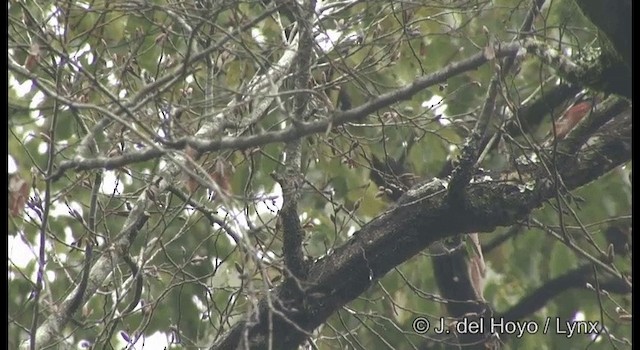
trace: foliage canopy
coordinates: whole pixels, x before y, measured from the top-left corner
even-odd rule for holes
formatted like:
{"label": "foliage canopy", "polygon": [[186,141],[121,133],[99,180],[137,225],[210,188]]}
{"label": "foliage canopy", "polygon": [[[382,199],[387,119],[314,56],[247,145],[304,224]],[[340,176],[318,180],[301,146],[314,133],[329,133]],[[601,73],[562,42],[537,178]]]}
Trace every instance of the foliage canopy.
{"label": "foliage canopy", "polygon": [[[630,348],[631,270],[630,55],[622,38],[630,36],[630,3],[617,0],[598,18],[600,8],[587,1],[297,1],[15,1],[9,1],[9,156],[14,165],[9,180],[9,348],[47,347],[140,348],[152,334],[166,336],[167,346],[216,349],[363,348],[438,348],[457,343],[512,348]],[[463,316],[476,321],[489,315],[540,326],[536,334],[490,336],[418,334],[413,328],[418,317],[451,325]],[[578,320],[598,322],[598,334],[568,336],[555,326]],[[562,124],[579,93],[592,101],[576,124]],[[551,321],[551,336],[541,331],[547,320]]]}

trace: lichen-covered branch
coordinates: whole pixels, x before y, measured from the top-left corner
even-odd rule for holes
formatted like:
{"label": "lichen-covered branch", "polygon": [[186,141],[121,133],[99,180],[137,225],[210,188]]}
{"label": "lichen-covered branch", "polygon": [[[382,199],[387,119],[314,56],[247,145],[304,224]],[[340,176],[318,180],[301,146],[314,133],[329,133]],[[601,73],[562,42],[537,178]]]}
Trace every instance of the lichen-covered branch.
{"label": "lichen-covered branch", "polygon": [[[306,269],[302,247],[304,232],[300,223],[297,207],[302,183],[301,165],[302,159],[302,140],[299,138],[286,143],[285,152],[284,174],[275,176],[282,188],[283,194],[283,205],[279,213],[279,219],[282,227],[283,237],[283,250],[285,265],[291,275],[290,279],[304,280],[306,276]],[[298,50],[299,52],[295,61],[295,70],[292,78],[294,88],[298,91],[293,98],[293,107],[290,117],[293,127],[301,121],[308,108],[310,95],[306,90],[309,83],[313,51],[313,35],[311,25],[314,15],[315,1],[311,0],[302,5],[296,7],[300,42]],[[298,283],[289,283],[292,289]]]}
{"label": "lichen-covered branch", "polygon": [[[517,223],[555,194],[550,177],[544,170],[535,167],[527,177],[535,180],[533,190],[517,182],[491,181],[479,181],[470,184],[467,191],[469,201],[464,207],[455,205],[446,199],[446,183],[439,179],[416,185],[402,196],[396,205],[362,227],[353,238],[326,257],[315,263],[309,272],[307,294],[304,305],[289,305],[289,310],[285,312],[287,319],[295,322],[298,327],[310,331],[321,324],[338,309],[361,294],[392,269],[442,238],[470,232],[489,232],[500,226],[507,226]],[[582,149],[575,155],[558,157],[558,173],[569,190],[582,186],[598,178],[631,159],[631,115],[625,111],[603,126],[590,140],[590,146]],[[240,329],[245,329],[253,343],[248,344],[251,348],[266,349],[267,332],[273,332],[274,348],[283,349],[295,349],[307,335],[294,329],[287,322],[276,316],[270,328],[265,322],[250,325],[243,322],[237,324],[211,349],[235,349],[239,342]],[[274,293],[277,299],[282,289]]]}

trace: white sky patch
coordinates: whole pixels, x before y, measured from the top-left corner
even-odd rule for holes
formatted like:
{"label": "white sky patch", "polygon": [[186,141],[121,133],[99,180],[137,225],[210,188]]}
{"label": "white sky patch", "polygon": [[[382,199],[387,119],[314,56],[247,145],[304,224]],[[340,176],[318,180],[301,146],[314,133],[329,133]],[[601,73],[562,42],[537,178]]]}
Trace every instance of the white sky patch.
{"label": "white sky patch", "polygon": [[47,13],[46,16],[49,19],[46,26],[52,29],[53,33],[61,37],[64,33],[64,27],[59,24],[57,12],[57,8],[53,6],[52,6]]}
{"label": "white sky patch", "polygon": [[564,48],[564,55],[571,57],[573,51],[571,47],[568,46]]}
{"label": "white sky patch", "polygon": [[64,241],[66,244],[71,245],[75,240],[72,229],[68,226],[64,228],[64,235],[65,233]]}
{"label": "white sky patch", "polygon": [[115,171],[105,171],[103,175],[103,180],[101,185],[100,190],[103,194],[106,194],[110,195],[115,193],[120,194],[124,192],[124,187],[123,182],[119,180],[117,175],[116,175]]}
{"label": "white sky patch", "polygon": [[30,246],[24,242],[20,233],[15,235],[8,235],[8,256],[11,261],[19,268],[26,268],[29,262],[34,261],[37,256]]}
{"label": "white sky patch", "polygon": [[211,260],[212,265],[214,269],[216,269],[220,267],[224,261],[223,260],[216,257],[213,257],[209,260]]}
{"label": "white sky patch", "polygon": [[423,102],[421,106],[434,112],[434,115],[440,115],[439,121],[444,127],[452,123],[445,114],[447,106],[444,102],[444,100],[441,96],[437,95],[433,95],[429,100]]}
{"label": "white sky patch", "polygon": [[9,88],[13,88],[16,92],[16,96],[19,97],[24,97],[32,88],[32,82],[29,78],[21,83],[20,83],[12,76],[14,75],[9,75]]}
{"label": "white sky patch", "polygon": [[56,256],[57,260],[62,264],[66,264],[68,260],[68,255],[64,253],[57,253]]}
{"label": "white sky patch", "polygon": [[163,138],[167,136],[166,135],[163,129],[164,128],[158,128],[154,131],[156,132],[158,136]]}
{"label": "white sky patch", "polygon": [[262,252],[264,251],[256,251],[256,254],[258,258],[266,262],[272,262],[277,260],[277,258],[274,252],[270,251]]}
{"label": "white sky patch", "polygon": [[121,182],[127,185],[131,185],[133,184],[133,180],[132,176],[128,173],[122,173],[121,176]]}
{"label": "white sky patch", "polygon": [[[54,56],[53,59],[55,63],[56,66],[60,66],[62,61],[62,57],[58,56]],[[75,71],[75,67],[72,65],[70,65],[73,70]]]}
{"label": "white sky patch", "polygon": [[37,91],[34,95],[29,105],[30,110],[31,109],[35,109],[30,112],[30,116],[32,119],[36,119],[36,125],[40,127],[44,125],[44,118],[42,118],[39,110],[35,110],[44,100],[45,99],[45,95],[41,91]]}
{"label": "white sky patch", "polygon": [[71,214],[71,211],[76,211],[81,217],[83,214],[83,208],[78,202],[72,201],[68,205],[63,202],[52,202],[50,212],[50,216],[55,218],[60,216],[73,217]]}
{"label": "white sky patch", "polygon": [[332,50],[337,43],[340,38],[343,34],[343,32],[333,29],[329,29],[325,31],[318,34],[316,38],[316,41],[319,46],[324,52],[328,52]]}
{"label": "white sky patch", "polygon": [[[261,215],[268,214],[272,214],[277,212],[281,209],[283,204],[282,189],[278,183],[276,183],[271,193],[266,195],[269,199],[263,200],[255,204],[257,213]],[[266,194],[262,193],[257,196],[262,196]]]}
{"label": "white sky patch", "polygon": [[[191,217],[193,214],[197,212],[197,210],[193,207],[191,205],[187,205],[183,210],[183,214],[187,217]],[[215,227],[215,224],[214,225]]]}
{"label": "white sky patch", "polygon": [[[108,82],[109,86],[114,86],[112,87],[118,86],[119,82],[119,81],[115,74],[109,74],[107,77],[107,84]],[[112,61],[108,61],[106,66],[110,69],[113,67],[113,63]]]}
{"label": "white sky patch", "polygon": [[[74,212],[77,214],[74,214],[80,217],[83,217],[83,206],[79,203],[75,201],[71,201],[73,202],[70,202],[68,208],[68,212]],[[71,215],[70,213],[68,214]]]}
{"label": "white sky patch", "polygon": [[168,341],[168,333],[157,331],[149,336],[145,336],[141,337],[133,344],[127,344],[120,335],[117,338],[120,343],[120,346],[116,346],[117,349],[138,350],[144,350],[167,349],[170,347],[170,343]]}
{"label": "white sky patch", "polygon": [[[232,230],[238,235],[242,236],[249,228],[247,221],[247,219],[242,210],[233,209],[229,209],[222,206],[218,208],[217,207],[218,217],[226,218],[225,222],[227,226]],[[225,237],[227,237],[229,243],[234,246],[236,245],[235,239],[226,233],[225,229],[222,229],[221,226],[216,223],[214,223],[211,230],[216,231],[221,230],[221,232],[225,233]]]}
{"label": "white sky patch", "polygon": [[45,154],[47,152],[48,148],[48,144],[45,142],[41,142],[38,146],[38,153],[41,154]]}
{"label": "white sky patch", "polygon": [[56,273],[54,271],[48,270],[50,271],[46,271],[45,273],[47,277],[47,280],[49,283],[53,283],[55,281],[56,277]]}
{"label": "white sky patch", "polygon": [[93,63],[95,63],[95,58],[93,54],[90,50],[90,46],[86,45],[89,47],[89,52],[87,54],[87,61],[92,64]]}
{"label": "white sky patch", "polygon": [[14,158],[10,155],[8,155],[8,173],[11,174],[15,173],[17,170],[17,163],[16,163]]}
{"label": "white sky patch", "polygon": [[198,310],[202,313],[206,312],[207,311],[207,307],[198,296],[194,295],[192,297],[192,301]]}
{"label": "white sky patch", "polygon": [[[350,226],[348,231],[347,232],[347,237],[352,237],[353,235],[357,230],[355,226]],[[314,224],[318,225],[319,223],[316,224],[314,221]]]}
{"label": "white sky patch", "polygon": [[265,41],[266,43],[266,38],[263,34],[261,30],[257,28],[253,28],[251,31],[251,34],[253,38],[260,47],[263,48]]}
{"label": "white sky patch", "polygon": [[75,64],[71,64],[69,65],[74,71],[78,72],[80,70],[76,67],[80,65],[78,61],[79,61],[82,56],[86,54],[88,55],[87,59],[90,64],[93,60],[93,56],[91,52],[91,48],[89,44],[85,44],[85,45],[76,51],[71,55],[71,58]]}
{"label": "white sky patch", "polygon": [[[35,243],[30,242],[27,244],[24,240],[24,233],[21,232],[14,236],[8,235],[8,259],[19,268],[23,269],[27,267],[29,263],[33,262],[38,260],[39,244],[39,232]],[[32,282],[36,283],[38,269],[34,268],[30,275],[26,275]],[[46,280],[52,282],[55,278],[55,271],[50,270],[46,272]],[[53,250],[50,241],[45,241],[45,251],[49,252]],[[19,278],[23,278],[21,274]]]}

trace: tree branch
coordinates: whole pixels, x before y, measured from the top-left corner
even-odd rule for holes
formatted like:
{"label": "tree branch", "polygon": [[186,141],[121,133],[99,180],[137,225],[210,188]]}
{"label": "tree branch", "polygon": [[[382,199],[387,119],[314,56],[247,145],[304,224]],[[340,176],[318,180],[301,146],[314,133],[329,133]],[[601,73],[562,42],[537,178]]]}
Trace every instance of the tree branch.
{"label": "tree branch", "polygon": [[[593,277],[593,268],[591,264],[581,266],[551,280],[541,286],[529,295],[523,298],[515,305],[509,309],[496,315],[506,320],[513,321],[527,319],[538,310],[545,306],[547,302],[563,292],[573,288],[588,289],[587,284],[595,285]],[[621,294],[631,293],[632,289],[625,281],[619,278],[611,278],[604,281],[599,281],[601,289],[610,292]]]}
{"label": "tree branch", "polygon": [[[302,305],[289,306],[283,313],[303,329],[310,331],[320,325],[338,309],[364,292],[389,271],[440,239],[463,233],[492,231],[498,226],[512,225],[520,220],[555,194],[551,177],[542,169],[536,168],[531,170],[527,178],[536,179],[534,189],[529,190],[520,183],[499,181],[480,181],[471,183],[468,188],[468,204],[464,207],[456,206],[446,200],[446,191],[442,180],[435,180],[414,186],[401,197],[396,205],[365,225],[346,243],[324,258],[316,262],[309,272],[307,295]],[[591,140],[593,144],[582,149],[576,156],[558,155],[558,172],[569,190],[582,186],[594,180],[630,159],[631,116],[623,113],[601,128]],[[247,327],[251,348],[266,349],[267,332],[273,331],[274,349],[294,349],[305,339],[307,335],[294,329],[280,317],[275,317],[270,328],[263,321],[251,325],[241,322],[235,325],[228,334],[213,345],[211,349],[235,349],[239,341],[237,329]],[[281,286],[275,293],[277,299],[283,298]],[[260,314],[266,313],[264,302]]]}
{"label": "tree branch", "polygon": [[[125,223],[123,230],[116,237],[113,244],[105,250],[108,252],[99,259],[91,270],[90,277],[82,302],[77,307],[81,305],[99,289],[112,272],[112,262],[120,260],[128,251],[136,236],[138,231],[148,219],[147,207],[151,201],[150,196],[165,192],[170,185],[170,182],[180,170],[191,172],[180,159],[171,158],[172,162],[160,171],[162,176],[158,186],[152,184],[149,189],[141,194],[131,211]],[[54,312],[38,329],[35,338],[35,344],[48,344],[59,335],[71,316],[70,311],[77,306],[73,297],[79,293],[77,289],[69,294],[61,306],[58,312]],[[279,71],[287,68],[295,56],[295,50],[287,50],[274,69],[266,74],[284,74]],[[218,114],[210,119],[200,128],[199,132],[204,133],[219,127],[224,114]],[[271,77],[259,76],[257,82],[263,82]],[[153,151],[164,153],[163,149],[156,147]],[[56,178],[55,175],[48,178],[52,180]],[[26,347],[31,342],[24,342]],[[297,39],[292,40],[297,43]],[[91,161],[96,159],[86,159]]]}
{"label": "tree branch", "polygon": [[558,151],[563,152],[572,153],[578,150],[594,132],[612,118],[618,115],[628,108],[629,105],[627,101],[621,98],[614,96],[612,96],[601,103],[598,103],[595,108],[588,117],[583,119],[568,135],[560,150]]}
{"label": "tree branch", "polygon": [[[86,288],[79,284],[66,298],[58,307],[57,311],[52,312],[51,314],[37,330],[34,344],[50,344],[62,335],[63,328],[69,320],[73,313],[79,306],[84,304],[88,299],[96,293],[113,271],[112,264],[113,261],[119,261],[119,257],[125,252],[128,252],[129,247],[135,238],[138,232],[147,221],[148,215],[141,206],[136,206],[131,212],[122,231],[118,234],[118,238],[111,246],[106,249],[106,253],[100,257],[91,270]],[[81,293],[80,289],[85,289],[81,302],[77,303],[75,296]],[[31,342],[26,342],[22,344],[21,348],[28,349]]]}
{"label": "tree branch", "polygon": [[[479,52],[466,59],[450,64],[439,71],[416,79],[412,83],[381,95],[362,105],[346,111],[337,111],[329,118],[306,122],[301,122],[278,131],[267,132],[243,137],[232,137],[228,136],[205,139],[200,135],[210,135],[210,132],[200,132],[198,137],[187,136],[173,142],[165,141],[162,146],[171,149],[183,149],[188,145],[200,152],[208,152],[228,149],[241,150],[277,142],[287,142],[316,133],[325,132],[329,128],[365,118],[369,114],[397,102],[410,99],[414,95],[426,88],[444,82],[449,78],[466,71],[474,69],[487,62],[484,52]],[[165,154],[166,149],[147,148],[140,151],[133,152],[114,157],[98,157],[90,159],[77,158],[61,162],[59,166],[51,176],[54,180],[59,178],[68,169],[87,170],[99,168],[112,169],[124,166],[128,164],[150,160]],[[543,43],[530,40],[526,40],[524,45],[517,43],[506,44],[495,49],[495,57],[499,58],[516,53],[520,54],[525,50],[538,56],[545,62],[559,69],[573,81],[587,70],[564,57],[559,53]]]}
{"label": "tree branch", "polygon": [[[288,282],[290,286],[292,294],[300,294],[295,280],[306,280],[307,269],[305,265],[302,245],[304,238],[304,233],[299,219],[297,207],[300,193],[301,182],[302,141],[298,138],[287,143],[285,147],[285,163],[284,176],[274,175],[282,187],[283,195],[283,204],[279,214],[279,218],[282,225],[283,239],[283,251],[286,268],[291,275]],[[294,126],[302,121],[308,107],[310,95],[306,90],[309,83],[313,49],[313,35],[311,25],[314,13],[315,1],[311,0],[307,4],[296,6],[296,15],[299,33],[299,41],[298,54],[295,63],[296,70],[292,78],[294,89],[298,91],[293,98],[293,112],[291,116],[291,121]]]}
{"label": "tree branch", "polygon": [[562,85],[553,86],[544,92],[540,97],[529,103],[519,108],[515,113],[515,118],[507,122],[505,129],[508,134],[515,137],[535,130],[540,124],[548,113],[566,100],[576,95],[582,88],[576,85],[560,84]]}
{"label": "tree branch", "polygon": [[632,45],[631,39],[632,27],[632,0],[614,0],[605,2],[589,0],[574,0],[583,13],[600,31],[600,41],[602,53],[599,57],[595,84],[599,85],[604,90],[619,94],[627,98],[631,98],[631,75],[632,55],[631,51]]}
{"label": "tree branch", "polygon": [[450,200],[460,202],[464,202],[464,189],[469,182],[476,168],[482,140],[484,139],[487,129],[494,112],[499,83],[497,75],[492,78],[489,85],[484,105],[471,134],[466,140],[460,156],[459,163],[453,171],[451,176],[451,180],[449,184],[448,193]]}
{"label": "tree branch", "polygon": [[[419,78],[406,86],[381,95],[362,105],[346,111],[340,111],[334,112],[331,118],[299,123],[278,131],[267,132],[243,137],[231,137],[225,136],[213,139],[205,139],[201,136],[195,137],[184,137],[173,142],[164,142],[164,147],[172,149],[184,149],[187,144],[200,152],[208,152],[229,149],[242,150],[277,142],[287,142],[308,135],[325,132],[329,128],[365,118],[369,114],[397,102],[410,99],[414,95],[426,88],[444,82],[449,78],[478,67],[488,61],[482,51],[464,60],[450,64],[439,71]],[[90,159],[73,159],[61,162],[52,177],[54,180],[60,178],[69,168],[77,171],[94,169],[98,168],[113,169],[133,163],[151,160],[162,155],[167,151],[149,148],[113,157],[98,157]],[[496,57],[503,57],[509,54],[517,53],[521,48],[519,42],[496,48]]]}
{"label": "tree branch", "polygon": [[[494,320],[502,319],[506,322],[517,322],[523,320],[531,319],[533,314],[545,306],[548,302],[562,293],[572,289],[577,289],[594,290],[587,285],[595,286],[596,285],[593,275],[593,265],[583,265],[550,280],[527,296],[523,298],[515,305],[503,312],[493,315]],[[613,277],[599,282],[601,292],[607,292],[619,294],[628,294],[632,292],[632,289],[623,279]],[[446,342],[446,344],[456,343],[457,344],[468,344],[468,342],[459,340],[460,335],[443,335],[437,336],[425,342],[421,349],[429,349],[438,348],[435,344]],[[503,343],[511,334],[502,332],[499,336]]]}

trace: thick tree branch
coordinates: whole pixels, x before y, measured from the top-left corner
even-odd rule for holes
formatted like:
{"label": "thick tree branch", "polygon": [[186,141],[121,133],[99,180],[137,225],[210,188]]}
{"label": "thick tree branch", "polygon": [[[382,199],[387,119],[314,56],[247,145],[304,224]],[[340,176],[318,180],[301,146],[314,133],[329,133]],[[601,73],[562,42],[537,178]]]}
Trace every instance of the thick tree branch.
{"label": "thick tree branch", "polygon": [[[511,320],[515,321],[529,318],[537,311],[546,305],[548,301],[554,298],[561,293],[573,288],[588,289],[587,284],[596,285],[593,276],[593,269],[592,265],[583,265],[551,280],[541,286],[529,295],[521,299],[518,303],[502,313],[498,313],[496,317],[501,317],[507,320]],[[600,288],[609,292],[620,294],[631,293],[632,289],[625,281],[620,278],[613,277],[600,282]]]}
{"label": "thick tree branch", "polygon": [[[302,285],[307,277],[308,267],[305,263],[303,248],[304,234],[298,213],[298,202],[303,176],[301,172],[302,152],[302,141],[298,138],[286,143],[284,151],[284,172],[280,174],[271,174],[282,186],[283,200],[282,208],[278,211],[278,218],[282,228],[283,250],[286,274],[281,291],[283,297],[270,304],[267,310],[269,322],[275,317],[283,314],[280,309],[285,309],[290,305],[298,305],[304,302],[304,291]],[[301,123],[309,105],[309,95],[307,87],[310,79],[310,66],[312,61],[313,41],[311,24],[316,1],[310,0],[293,7],[296,19],[299,39],[298,52],[293,64],[294,68],[293,76],[286,81],[298,92],[293,96],[293,103],[287,103],[283,112],[287,113],[289,122],[294,128]],[[248,328],[243,331],[243,341],[241,348],[250,343]],[[269,346],[275,341],[273,333],[269,333],[268,342]],[[295,327],[295,322],[289,321],[289,325]],[[288,316],[284,316],[284,320],[288,320]],[[296,329],[304,334],[304,330]],[[279,303],[286,300],[286,304]]]}
{"label": "thick tree branch", "polygon": [[596,25],[612,44],[615,49],[622,58],[626,65],[631,66],[631,60],[632,56],[631,51],[632,47],[631,43],[632,21],[632,0],[615,0],[604,2],[589,0],[577,0],[575,1],[582,11],[585,16],[595,25]]}
{"label": "thick tree branch", "polygon": [[[460,241],[459,247],[450,250],[445,242],[440,242],[430,247],[430,252],[434,254],[434,247],[439,245],[445,247],[432,258],[434,266],[434,274],[440,291],[449,302],[446,305],[449,314],[454,317],[460,317],[465,314],[471,313],[478,317],[486,313],[487,308],[478,300],[482,300],[482,291],[479,283],[481,276],[480,265],[475,265],[475,280],[472,276],[470,260],[461,237],[458,237],[456,241]],[[496,72],[489,85],[483,107],[472,132],[466,139],[459,162],[452,173],[448,188],[447,196],[452,206],[465,207],[467,200],[465,191],[481,159],[480,153],[483,141],[486,136],[488,127],[493,116],[499,87],[499,72]],[[481,343],[483,335],[462,335],[460,343]],[[473,258],[476,263],[484,265],[484,261],[480,261],[481,257],[481,250]],[[471,232],[467,238],[477,242],[477,232]],[[476,249],[481,249],[478,244]]]}
{"label": "thick tree branch", "polygon": [[[401,197],[397,204],[367,224],[349,241],[326,257],[316,262],[309,272],[305,303],[281,311],[303,329],[310,331],[322,323],[338,309],[365,291],[390,270],[442,238],[464,233],[493,231],[496,227],[515,224],[554,195],[553,178],[537,167],[527,177],[535,180],[534,190],[529,190],[521,184],[498,181],[481,181],[470,184],[467,191],[469,200],[465,207],[455,206],[446,199],[446,189],[441,179],[416,185]],[[558,172],[569,190],[582,186],[594,180],[630,159],[631,116],[624,113],[606,124],[590,139],[591,143],[575,155],[558,155]],[[248,328],[251,349],[266,349],[265,340],[270,329],[262,321],[248,326],[245,322],[237,323],[230,333],[214,345],[211,349],[235,349],[239,342],[238,329]],[[303,341],[306,335],[294,329],[285,321],[275,317],[271,330],[276,341],[274,348],[293,349]],[[278,288],[277,298],[283,298]]]}
{"label": "thick tree branch", "polygon": [[[300,138],[287,142],[284,153],[286,157],[283,175],[274,174],[275,179],[281,184],[283,195],[283,204],[279,214],[283,235],[283,251],[286,268],[292,275],[287,283],[291,289],[297,289],[295,280],[305,280],[307,271],[304,261],[304,254],[302,248],[304,233],[300,222],[297,208],[302,180],[301,168],[302,154],[302,143]],[[309,83],[313,49],[313,37],[311,25],[316,1],[311,0],[304,5],[296,6],[296,15],[300,39],[297,58],[295,62],[295,71],[292,78],[295,91],[299,91],[293,98],[293,110],[290,117],[294,126],[302,121],[308,107],[310,94],[306,90]],[[298,295],[301,291],[291,290],[292,294]]]}
{"label": "thick tree branch", "polygon": [[[572,289],[576,289],[593,290],[596,283],[594,279],[592,265],[583,265],[550,280],[525,297],[521,299],[518,303],[502,313],[497,313],[492,316],[494,320],[502,319],[506,322],[515,322],[532,319],[532,315],[545,306],[548,302],[562,293]],[[625,281],[620,278],[611,277],[599,282],[600,291],[618,294],[630,294],[633,290]],[[449,335],[441,337],[437,336],[425,342],[421,349],[439,349],[438,345],[444,343],[449,344],[453,343],[462,344],[468,343],[460,340],[460,335]],[[503,343],[512,334],[503,333],[498,336]],[[479,349],[486,349],[482,345]]]}
{"label": "thick tree branch", "polygon": [[631,52],[632,14],[632,0],[615,0],[603,2],[595,0],[574,0],[582,12],[600,31],[600,43],[602,52],[599,56],[597,64],[592,70],[591,83],[601,90],[621,95],[627,98],[631,99],[631,74],[632,56]]}
{"label": "thick tree branch", "polygon": [[[546,0],[533,0],[530,8],[521,26],[519,31],[514,39],[515,40],[521,39],[529,35],[534,21],[545,1]],[[509,55],[502,61],[502,69],[504,75],[508,74],[511,70],[515,61],[516,55]]]}
{"label": "thick tree branch", "polygon": [[[363,119],[371,113],[397,102],[410,99],[414,95],[426,88],[444,82],[449,78],[478,67],[488,61],[482,51],[464,60],[450,64],[439,71],[419,78],[406,86],[381,95],[362,105],[346,111],[337,111],[329,118],[306,122],[301,122],[278,131],[274,131],[241,137],[233,137],[225,136],[213,139],[204,139],[200,137],[185,137],[173,142],[164,142],[163,146],[170,149],[183,149],[188,145],[200,152],[209,152],[229,149],[240,150],[277,142],[288,142],[310,134],[326,132],[330,128],[350,122]],[[113,169],[137,162],[147,161],[166,154],[166,150],[148,148],[141,151],[133,152],[110,158],[104,157],[97,157],[89,159],[73,159],[61,162],[52,178],[57,180],[68,169],[87,170],[99,168]],[[496,57],[503,57],[509,54],[518,53],[522,46],[518,43],[512,43],[496,49]]]}

